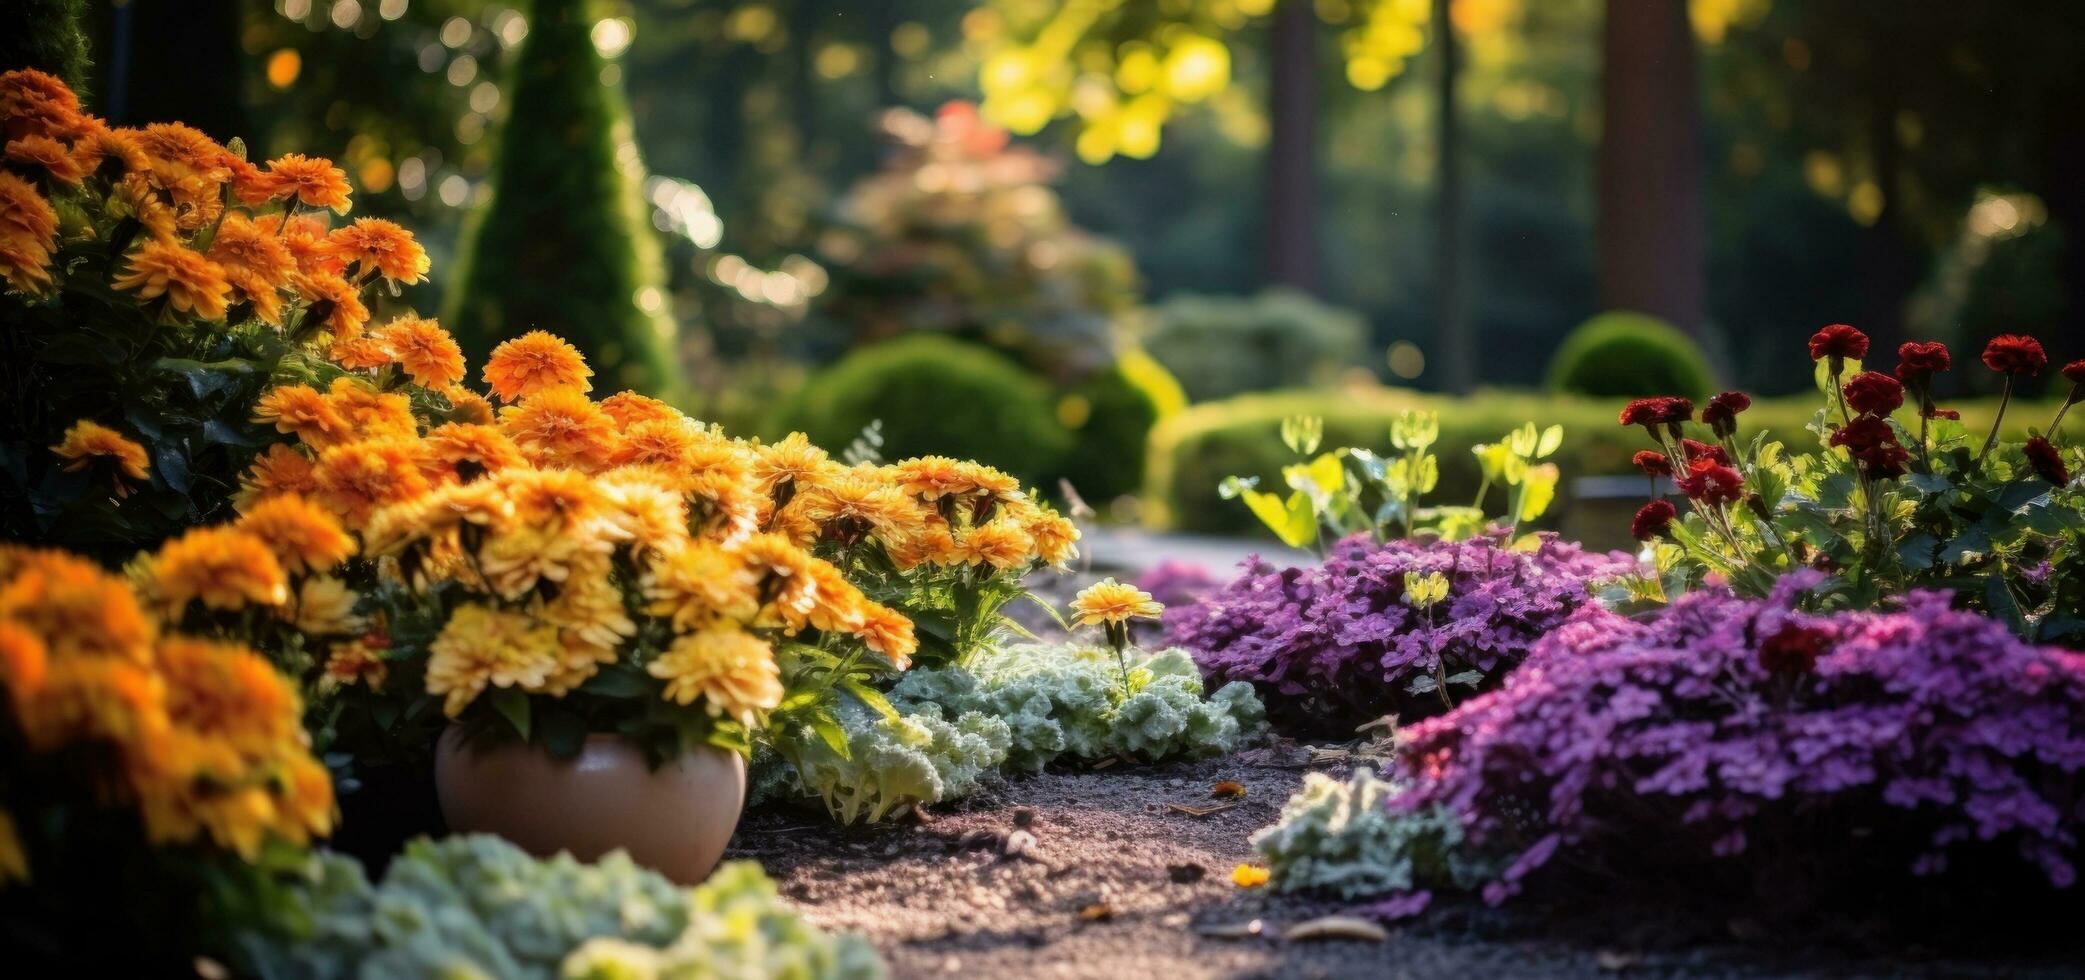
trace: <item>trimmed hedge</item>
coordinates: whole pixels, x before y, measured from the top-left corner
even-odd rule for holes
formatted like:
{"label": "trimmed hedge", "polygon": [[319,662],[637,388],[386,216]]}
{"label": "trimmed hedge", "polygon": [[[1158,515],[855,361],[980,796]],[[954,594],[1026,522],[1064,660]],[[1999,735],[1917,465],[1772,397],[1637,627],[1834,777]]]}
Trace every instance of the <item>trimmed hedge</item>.
{"label": "trimmed hedge", "polygon": [[1143,342],[1146,351],[1180,377],[1190,395],[1198,401],[1330,382],[1339,372],[1366,361],[1368,322],[1355,312],[1326,304],[1305,293],[1279,286],[1249,297],[1188,294],[1173,294],[1151,310],[1151,327]]}
{"label": "trimmed hedge", "polygon": [[1070,429],[1074,440],[1059,473],[1088,501],[1099,506],[1117,497],[1136,492],[1143,484],[1148,438],[1155,425],[1185,409],[1188,399],[1178,380],[1151,356],[1133,349],[1120,354],[1115,364],[1058,397],[1058,418]]}
{"label": "trimmed hedge", "polygon": [[1643,397],[1664,394],[1678,394],[1699,400],[1713,393],[1715,378],[1705,355],[1693,340],[1663,320],[1643,313],[1616,311],[1594,316],[1567,334],[1552,359],[1545,384],[1551,391],[1594,397]]}
{"label": "trimmed hedge", "polygon": [[[1564,425],[1564,444],[1554,459],[1565,475],[1558,501],[1543,523],[1555,527],[1571,509],[1573,481],[1583,476],[1635,474],[1630,455],[1651,446],[1639,428],[1624,429],[1615,423],[1623,398],[1599,399],[1487,389],[1465,399],[1398,388],[1376,388],[1274,392],[1196,405],[1158,425],[1149,446],[1145,500],[1150,519],[1158,525],[1186,531],[1264,536],[1266,532],[1240,502],[1220,499],[1216,485],[1229,475],[1259,475],[1263,486],[1280,486],[1280,468],[1294,459],[1278,438],[1281,419],[1298,414],[1321,416],[1325,422],[1325,447],[1356,446],[1387,452],[1390,419],[1407,409],[1440,411],[1441,480],[1430,502],[1464,504],[1473,498],[1481,477],[1469,447],[1498,439],[1523,421]],[[1761,400],[1740,417],[1740,438],[1747,440],[1762,427],[1771,429],[1785,443],[1796,447],[1808,434],[1803,430],[1822,402],[1816,394]],[[2007,430],[2021,439],[2028,425],[2046,426],[2054,403],[2016,403],[2007,413]],[[1964,424],[1974,433],[1988,426],[1996,400],[1945,402],[1963,412]],[[2067,431],[2085,430],[2085,422],[2066,423]],[[1491,509],[1502,506],[1494,494]]]}

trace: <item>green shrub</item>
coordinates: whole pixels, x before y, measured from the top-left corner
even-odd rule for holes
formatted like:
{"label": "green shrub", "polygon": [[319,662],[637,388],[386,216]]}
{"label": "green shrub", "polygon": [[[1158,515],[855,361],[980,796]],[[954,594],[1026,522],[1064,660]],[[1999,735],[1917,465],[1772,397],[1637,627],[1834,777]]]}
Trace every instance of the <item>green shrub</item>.
{"label": "green shrub", "polygon": [[[1433,451],[1441,458],[1440,483],[1429,499],[1438,504],[1469,503],[1479,485],[1480,472],[1469,447],[1494,440],[1523,422],[1564,425],[1564,440],[1555,458],[1564,476],[1557,500],[1541,523],[1549,527],[1568,525],[1576,479],[1588,476],[1635,474],[1631,454],[1652,447],[1640,428],[1624,429],[1615,422],[1624,399],[1557,396],[1522,391],[1488,390],[1463,398],[1386,387],[1265,393],[1192,406],[1153,429],[1147,466],[1145,503],[1156,524],[1189,531],[1264,536],[1266,532],[1241,502],[1221,499],[1216,488],[1226,475],[1260,476],[1263,486],[1282,487],[1281,468],[1295,460],[1278,435],[1283,418],[1313,414],[1324,419],[1323,444],[1388,452],[1391,420],[1403,410],[1432,409],[1440,413],[1440,438]],[[1758,400],[1739,420],[1741,441],[1765,427],[1792,448],[1810,437],[1804,429],[1821,403],[1816,395]],[[1945,405],[1963,411],[1963,423],[1973,432],[1986,430],[1997,400],[1947,401]],[[2007,431],[2022,439],[2027,423],[2043,424],[2054,405],[2025,408],[2017,404],[2007,414]]]}
{"label": "green shrub", "polygon": [[[0,69],[33,68],[52,74],[79,93],[88,93],[89,43],[81,28],[88,6],[85,0],[11,0],[0,8]],[[221,138],[227,134],[213,133]]]}
{"label": "green shrub", "polygon": [[1305,294],[1289,289],[1272,289],[1246,298],[1182,294],[1171,297],[1154,309],[1155,322],[1144,344],[1153,356],[1183,380],[1189,394],[1197,401],[1228,397],[1242,393],[1328,383],[1343,368],[1360,365],[1365,357],[1368,324],[1356,313],[1324,304]]}
{"label": "green shrub", "polygon": [[[666,314],[662,252],[640,192],[641,167],[622,151],[634,138],[621,90],[600,80],[605,63],[589,36],[596,12],[589,0],[534,0],[528,12],[529,33],[506,88],[509,109],[492,173],[493,201],[474,214],[464,237],[444,321],[476,364],[500,341],[539,328],[564,336],[585,354],[597,373],[596,387],[611,391],[626,388],[671,397],[678,382],[674,323]],[[657,298],[651,310],[639,305],[646,296]]]}
{"label": "green shrub", "polygon": [[1073,444],[1060,472],[1084,498],[1098,505],[1142,487],[1148,437],[1155,424],[1185,408],[1187,399],[1179,381],[1157,361],[1139,350],[1122,353],[1114,365],[1062,395],[1057,402],[1059,418],[1073,433]]}
{"label": "green shrub", "polygon": [[1037,484],[1056,472],[1072,437],[1058,421],[1047,386],[1002,356],[978,346],[937,336],[916,335],[858,349],[813,378],[784,413],[782,428],[802,430],[818,445],[847,446],[871,421],[882,420],[883,456],[892,460],[924,455],[940,455],[979,460]]}
{"label": "green shrub", "polygon": [[1702,351],[1694,341],[1664,321],[1645,314],[1617,310],[1595,316],[1567,335],[1551,361],[1546,384],[1551,391],[1589,396],[1631,398],[1674,393],[1699,400],[1714,392],[1715,378]]}

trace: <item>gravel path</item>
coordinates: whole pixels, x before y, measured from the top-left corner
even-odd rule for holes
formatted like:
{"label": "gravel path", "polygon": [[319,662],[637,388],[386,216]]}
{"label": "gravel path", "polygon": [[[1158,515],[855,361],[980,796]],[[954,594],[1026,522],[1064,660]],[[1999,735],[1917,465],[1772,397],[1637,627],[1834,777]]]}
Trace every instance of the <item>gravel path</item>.
{"label": "gravel path", "polygon": [[[838,829],[818,815],[786,810],[755,811],[742,822],[730,856],[759,859],[789,898],[819,925],[863,933],[885,954],[895,977],[1077,977],[1176,980],[1204,977],[2078,976],[2075,963],[1938,958],[1897,950],[1886,958],[1778,947],[1767,941],[1631,939],[1641,928],[1544,922],[1471,904],[1440,906],[1412,924],[1391,927],[1388,941],[1283,942],[1275,937],[1289,925],[1340,910],[1339,905],[1236,888],[1230,880],[1233,867],[1253,857],[1246,838],[1273,819],[1308,767],[1302,749],[1277,747],[1206,762],[1050,774],[1014,780],[924,819],[853,830]],[[1248,793],[1228,810],[1200,817],[1171,811],[1166,804],[1208,805],[1218,780],[1240,781]],[[1208,933],[1262,922],[1258,936],[1224,939]]]}

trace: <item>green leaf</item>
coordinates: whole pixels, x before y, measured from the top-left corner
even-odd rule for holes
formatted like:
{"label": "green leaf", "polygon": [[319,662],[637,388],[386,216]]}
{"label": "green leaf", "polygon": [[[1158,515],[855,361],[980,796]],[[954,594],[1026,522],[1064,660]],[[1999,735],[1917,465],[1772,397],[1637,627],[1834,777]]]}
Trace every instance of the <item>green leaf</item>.
{"label": "green leaf", "polygon": [[1530,468],[1526,474],[1521,506],[1518,519],[1523,522],[1536,520],[1546,511],[1554,499],[1560,476],[1560,469],[1556,464],[1546,463]]}
{"label": "green leaf", "polygon": [[1936,562],[1935,553],[1939,543],[1937,537],[1927,532],[1917,532],[1905,538],[1898,546],[1897,550],[1899,561],[1910,571],[1924,571],[1935,567]]}
{"label": "green leaf", "polygon": [[576,712],[560,709],[553,709],[545,712],[538,727],[538,743],[555,758],[568,759],[577,757],[583,749],[585,740],[589,732],[585,722]]}
{"label": "green leaf", "polygon": [[631,698],[647,694],[652,686],[647,676],[634,668],[617,665],[604,668],[586,681],[580,689],[587,693],[610,698]]}
{"label": "green leaf", "polygon": [[1991,546],[1990,533],[1981,525],[1972,525],[1965,528],[1942,549],[1939,559],[1945,565],[1959,565],[1974,558],[1980,558],[1989,553]]}
{"label": "green leaf", "polygon": [[1285,501],[1274,494],[1253,490],[1245,490],[1241,495],[1250,510],[1286,544],[1291,547],[1304,547],[1316,539],[1317,521],[1315,507],[1308,495],[1301,492],[1291,493]]}
{"label": "green leaf", "polygon": [[504,717],[523,740],[529,740],[531,733],[531,712],[529,697],[517,687],[498,687],[491,692],[490,701],[497,712]]}
{"label": "green leaf", "polygon": [[1564,431],[1562,424],[1553,424],[1542,433],[1535,455],[1536,458],[1546,458],[1553,454],[1560,448],[1563,439]]}
{"label": "green leaf", "polygon": [[861,703],[879,714],[887,720],[896,720],[900,714],[880,691],[854,678],[845,678],[840,681],[840,687]]}

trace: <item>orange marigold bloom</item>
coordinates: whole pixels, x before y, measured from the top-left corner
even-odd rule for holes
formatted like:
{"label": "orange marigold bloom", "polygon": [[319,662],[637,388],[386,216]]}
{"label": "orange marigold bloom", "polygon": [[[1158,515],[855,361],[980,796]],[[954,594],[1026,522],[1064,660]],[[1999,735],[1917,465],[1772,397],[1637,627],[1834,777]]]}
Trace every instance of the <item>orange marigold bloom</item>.
{"label": "orange marigold bloom", "polygon": [[600,402],[601,409],[615,420],[619,428],[625,431],[640,423],[650,421],[680,421],[686,418],[684,414],[663,401],[631,391],[623,391],[612,395]]}
{"label": "orange marigold bloom", "polygon": [[255,459],[241,479],[241,489],[235,502],[242,510],[249,509],[260,501],[279,494],[290,493],[308,496],[316,491],[317,485],[314,466],[311,460],[286,444],[275,444]]}
{"label": "orange marigold bloom", "polygon": [[502,343],[495,348],[483,368],[483,377],[495,397],[510,402],[544,391],[565,388],[583,392],[591,390],[589,379],[593,373],[577,349],[560,338],[539,329]]}
{"label": "orange marigold bloom", "polygon": [[169,719],[181,729],[225,742],[250,758],[265,758],[299,742],[298,719],[300,710],[296,693],[266,659],[249,649],[237,645],[179,637],[163,638],[157,650],[160,669],[167,682],[165,701]]}
{"label": "orange marigold bloom", "polygon": [[130,587],[91,562],[61,552],[17,550],[12,554],[12,566],[0,572],[0,620],[11,620],[41,639],[54,659],[111,658],[141,663],[148,662],[156,628],[140,607]]}
{"label": "orange marigold bloom", "polygon": [[81,163],[62,142],[47,135],[32,134],[8,142],[5,149],[5,157],[8,161],[42,168],[53,180],[67,184],[79,184],[86,172]]}
{"label": "orange marigold bloom", "polygon": [[958,546],[963,564],[984,565],[996,571],[1025,570],[1034,557],[1034,539],[1024,530],[1010,521],[995,521],[973,528],[961,538]]}
{"label": "orange marigold bloom", "polygon": [[17,700],[32,697],[44,681],[48,668],[48,652],[46,644],[37,636],[21,625],[9,620],[0,620],[0,686],[4,686]]}
{"label": "orange marigold bloom", "polygon": [[378,338],[367,334],[337,340],[328,348],[327,357],[340,367],[352,371],[374,371],[394,362],[390,347]]}
{"label": "orange marigold bloom", "polygon": [[115,186],[109,200],[111,215],[131,217],[141,225],[150,240],[179,245],[180,222],[174,208],[146,171],[139,170],[124,174]]}
{"label": "orange marigold bloom", "polygon": [[779,442],[755,448],[751,468],[760,491],[773,497],[780,503],[784,503],[798,491],[815,483],[821,474],[833,466],[826,452],[815,445],[802,432],[792,432]]}
{"label": "orange marigold bloom", "polygon": [[332,514],[299,494],[279,494],[258,502],[246,511],[232,526],[258,539],[272,551],[285,570],[295,573],[328,570],[354,554],[357,545]]}
{"label": "orange marigold bloom", "polygon": [[229,155],[226,149],[201,131],[180,122],[149,123],[133,133],[138,146],[150,157],[159,162],[182,164],[220,183],[230,178],[230,171],[224,162]]}
{"label": "orange marigold bloom", "polygon": [[333,380],[326,398],[357,437],[365,439],[379,437],[409,437],[417,434],[418,422],[412,411],[410,398],[402,393],[377,391],[354,377],[340,377]]}
{"label": "orange marigold bloom", "polygon": [[361,297],[361,291],[337,274],[320,272],[301,274],[293,278],[302,299],[309,303],[305,317],[317,317],[320,325],[337,339],[356,337],[371,316]]}
{"label": "orange marigold bloom", "polygon": [[414,283],[424,280],[430,267],[429,259],[424,249],[405,228],[394,222],[375,218],[360,218],[328,235],[328,245],[339,260],[346,264],[355,276],[365,276],[373,273],[397,283]]}
{"label": "orange marigold bloom", "polygon": [[81,127],[83,121],[77,97],[60,79],[41,71],[25,68],[0,73],[0,132],[10,141],[30,134],[70,139]]}
{"label": "orange marigold bloom", "polygon": [[496,420],[496,414],[490,402],[482,396],[458,384],[447,387],[442,393],[450,402],[451,408],[447,416],[450,421],[475,424],[493,424]]}
{"label": "orange marigold bloom", "polygon": [[349,210],[351,189],[344,171],[334,166],[330,160],[291,153],[275,159],[268,164],[265,183],[271,199],[294,203],[305,207],[329,209],[343,215]]}
{"label": "orange marigold bloom", "polygon": [[584,469],[600,468],[610,463],[616,454],[618,435],[613,419],[575,388],[552,388],[531,395],[501,411],[500,427],[532,462],[540,466],[572,466]]}
{"label": "orange marigold bloom", "polygon": [[1163,607],[1146,592],[1109,578],[1081,591],[1073,600],[1074,626],[1122,626],[1134,619],[1156,619],[1163,613]]}
{"label": "orange marigold bloom", "polygon": [[400,317],[382,328],[376,333],[389,348],[392,356],[416,384],[431,388],[446,388],[462,381],[466,374],[465,360],[460,347],[450,334],[434,320],[416,317]]}
{"label": "orange marigold bloom", "polygon": [[423,440],[424,457],[423,466],[432,480],[470,483],[487,474],[527,464],[521,451],[502,431],[491,425],[464,423],[448,423],[431,429]]}
{"label": "orange marigold bloom", "polygon": [[909,668],[911,655],[917,650],[917,640],[913,622],[901,613],[883,606],[871,603],[866,606],[862,623],[854,630],[868,648],[886,656],[899,671]]}
{"label": "orange marigold bloom", "polygon": [[116,288],[134,292],[141,303],[165,297],[168,312],[190,314],[206,320],[220,320],[225,316],[231,289],[222,269],[202,255],[177,244],[161,241],[149,241],[130,255],[127,270],[112,282]]}
{"label": "orange marigold bloom", "polygon": [[1045,563],[1052,566],[1061,567],[1078,556],[1077,542],[1081,539],[1081,532],[1071,521],[1053,513],[1042,512],[1024,523],[1024,528],[1034,541],[1035,554]]}
{"label": "orange marigold bloom", "polygon": [[282,291],[291,284],[297,265],[283,241],[242,213],[235,211],[225,214],[206,256],[223,270],[238,299],[251,305],[256,317],[269,324],[280,325],[283,305]]}
{"label": "orange marigold bloom", "polygon": [[126,495],[127,490],[121,481],[125,478],[140,481],[149,479],[149,459],[145,449],[120,433],[90,420],[83,419],[74,423],[66,432],[61,442],[51,448],[54,454],[68,461],[63,468],[68,471],[78,471],[103,461],[113,469],[118,496]]}
{"label": "orange marigold bloom", "polygon": [[307,275],[329,274],[339,276],[344,274],[345,266],[331,248],[328,239],[327,220],[321,215],[306,214],[294,217],[280,227],[278,238],[297,266],[297,270]]}
{"label": "orange marigold bloom", "polygon": [[706,433],[685,420],[671,419],[656,419],[640,422],[625,428],[612,462],[616,465],[653,466],[673,470],[683,470],[690,466],[698,446],[704,441]]}
{"label": "orange marigold bloom", "polygon": [[427,491],[430,485],[421,471],[417,442],[400,439],[374,439],[327,448],[321,452],[316,470],[316,499],[341,518],[350,529],[360,528],[378,507],[409,500]]}
{"label": "orange marigold bloom", "polygon": [[307,385],[299,384],[274,388],[261,397],[257,404],[254,419],[256,423],[272,424],[278,432],[295,435],[307,445],[322,449],[337,443],[353,434],[350,424],[329,398]]}
{"label": "orange marigold bloom", "polygon": [[967,493],[975,488],[969,474],[959,460],[941,456],[924,456],[895,463],[891,468],[892,476],[906,492],[929,501]]}
{"label": "orange marigold bloom", "polygon": [[347,685],[361,683],[373,692],[381,690],[388,676],[388,666],[381,653],[389,644],[374,642],[370,636],[333,645],[317,685],[323,691],[331,691]]}
{"label": "orange marigold bloom", "polygon": [[667,682],[662,696],[684,706],[701,697],[708,715],[730,717],[749,727],[755,725],[769,711],[779,705],[785,692],[770,644],[751,634],[728,628],[709,628],[677,637],[667,651],[647,665],[648,673]]}
{"label": "orange marigold bloom", "polygon": [[12,173],[0,171],[0,277],[9,287],[32,294],[42,294],[55,284],[51,273],[52,255],[56,248],[58,222],[56,212],[31,183]]}
{"label": "orange marigold bloom", "polygon": [[226,527],[196,528],[171,541],[143,563],[144,591],[173,614],[192,601],[199,601],[214,610],[237,610],[249,605],[276,606],[286,601],[289,593],[285,571],[272,550],[256,536]]}

